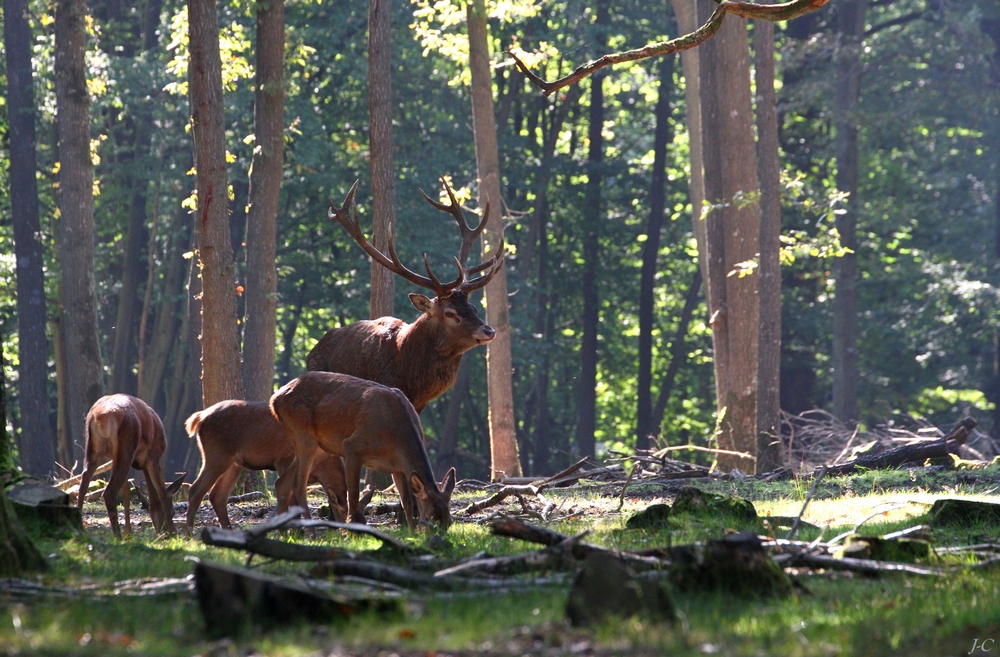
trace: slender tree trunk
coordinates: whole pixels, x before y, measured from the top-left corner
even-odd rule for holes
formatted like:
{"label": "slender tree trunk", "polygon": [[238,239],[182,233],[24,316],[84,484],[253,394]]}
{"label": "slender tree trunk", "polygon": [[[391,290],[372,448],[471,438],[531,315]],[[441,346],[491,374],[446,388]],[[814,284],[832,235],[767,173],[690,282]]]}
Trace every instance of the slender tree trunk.
{"label": "slender tree trunk", "polygon": [[[135,90],[138,100],[132,104],[132,112],[123,124],[116,125],[114,129],[122,142],[131,141],[131,148],[124,153],[119,164],[123,170],[124,184],[131,192],[129,215],[121,263],[122,273],[121,286],[118,296],[111,361],[111,390],[135,394],[138,388],[137,378],[132,371],[138,356],[138,342],[137,337],[140,289],[147,272],[143,257],[143,249],[149,242],[147,222],[147,203],[151,166],[150,149],[152,133],[152,98],[158,90],[150,88],[145,90]],[[157,46],[157,35],[153,18],[158,19],[163,0],[154,0],[141,3],[142,14],[138,16],[126,14],[123,5],[114,1],[98,0],[93,3],[95,18],[101,21],[105,39],[109,42],[104,49],[123,59],[133,60],[140,45],[143,52],[148,52]]]}
{"label": "slender tree trunk", "polygon": [[[707,217],[708,282],[718,409],[720,416],[718,440],[720,449],[756,454],[756,387],[758,352],[758,274],[730,275],[739,263],[755,260],[759,251],[759,205],[746,21],[738,18],[726,21],[713,38],[703,45],[700,62],[702,114],[702,143],[704,162],[706,199],[715,206]],[[753,469],[753,461],[730,455],[720,455],[716,463],[721,470]],[[702,0],[699,4],[699,15],[706,19],[715,6],[713,2]]]}
{"label": "slender tree trunk", "polygon": [[216,0],[188,0],[189,40],[189,88],[194,144],[194,158],[197,181],[197,200],[196,227],[202,290],[202,394],[205,407],[225,399],[243,399],[237,321],[235,265],[230,235],[222,84]]}
{"label": "slender tree trunk", "polygon": [[457,454],[460,416],[463,403],[468,397],[471,365],[472,360],[466,358],[461,362],[455,383],[451,390],[451,394],[446,412],[444,425],[437,455],[435,472],[439,478],[443,478],[449,469],[457,465]]}
{"label": "slender tree trunk", "polygon": [[652,424],[652,382],[653,332],[655,309],[654,291],[661,234],[664,221],[667,145],[673,139],[669,122],[671,113],[670,98],[673,81],[674,57],[668,56],[660,59],[658,73],[660,84],[655,112],[656,126],[654,141],[654,160],[651,178],[650,199],[650,214],[646,231],[646,240],[643,245],[640,279],[639,316],[639,366],[637,388],[638,397],[637,404],[636,449],[648,449],[650,435],[658,432]]}
{"label": "slender tree trunk", "polygon": [[652,414],[652,430],[655,437],[660,435],[666,407],[673,389],[677,374],[683,362],[685,340],[702,283],[701,269],[696,269],[693,279],[688,291],[670,350],[670,362],[661,382],[656,404]]}
{"label": "slender tree trunk", "polygon": [[40,239],[39,203],[36,176],[37,168],[36,151],[35,108],[31,63],[32,39],[27,17],[27,0],[4,0],[4,35],[6,62],[10,160],[10,199],[13,222],[16,275],[18,338],[18,380],[21,427],[21,466],[24,471],[36,475],[45,475],[53,471],[55,438],[49,417],[47,383],[49,349],[46,337],[46,302],[43,273],[43,251]]}
{"label": "slender tree trunk", "polygon": [[757,427],[756,472],[771,472],[782,465],[780,425],[781,296],[780,247],[781,217],[779,146],[775,87],[774,24],[766,21],[756,21],[753,32],[757,99],[757,162],[760,185],[759,272],[759,322],[757,384]]}
{"label": "slender tree trunk", "polygon": [[[598,358],[598,335],[600,319],[600,302],[597,284],[597,273],[600,257],[599,234],[603,216],[602,198],[604,105],[603,82],[606,76],[603,70],[591,77],[591,89],[588,133],[589,147],[586,171],[588,178],[586,186],[583,213],[583,265],[582,288],[583,304],[581,350],[581,364],[578,394],[578,408],[577,443],[581,456],[595,457],[596,405],[596,381]],[[600,32],[596,40],[601,50],[606,43],[608,37],[604,31],[609,21],[607,0],[602,0],[597,4],[596,27]]]}
{"label": "slender tree trunk", "polygon": [[[472,79],[472,109],[481,208],[488,203],[494,216],[482,235],[482,253],[484,259],[491,257],[503,239],[502,202],[500,188],[499,163],[488,48],[487,17],[484,0],[473,0],[466,5]],[[487,347],[487,370],[489,397],[489,419],[491,450],[491,479],[498,480],[506,476],[521,476],[514,420],[511,355],[506,270],[502,268],[485,288],[486,320],[496,331],[496,337]]]}
{"label": "slender tree trunk", "polygon": [[250,177],[249,204],[246,227],[246,308],[244,325],[243,368],[246,396],[248,400],[267,401],[273,392],[275,364],[277,275],[276,268],[277,215],[284,154],[284,105],[283,66],[285,22],[283,0],[270,0],[257,6],[256,65],[254,131],[256,140]]}
{"label": "slender tree trunk", "polygon": [[[73,441],[70,432],[67,374],[63,323],[61,314],[56,313],[52,320],[53,350],[56,371],[57,397],[56,431],[57,437],[57,461],[71,470],[79,462],[74,453]],[[59,298],[63,297],[60,288]]]}
{"label": "slender tree trunk", "polygon": [[[689,197],[692,208],[693,230],[698,248],[702,281],[708,281],[707,257],[707,223],[702,216],[705,198],[701,127],[702,123],[699,65],[700,48],[686,50],[681,53],[682,70],[685,80],[685,92],[686,120],[688,129],[690,165],[689,188]],[[697,16],[697,0],[671,0],[680,34],[690,34],[698,27]]]}
{"label": "slender tree trunk", "polygon": [[102,367],[98,331],[97,303],[94,270],[95,239],[93,205],[93,167],[90,150],[90,99],[87,87],[85,58],[87,10],[83,0],[57,0],[55,21],[56,43],[56,94],[59,140],[59,158],[60,260],[62,278],[64,343],[67,366],[66,380],[70,438],[74,444],[75,460],[81,460],[85,417],[90,407],[103,393]]}
{"label": "slender tree trunk", "polygon": [[167,404],[158,405],[163,390],[170,353],[177,341],[179,326],[182,322],[181,314],[184,307],[181,300],[185,290],[185,261],[181,255],[191,247],[190,227],[186,224],[187,210],[180,210],[172,222],[168,245],[163,259],[167,269],[163,279],[163,284],[153,326],[152,335],[142,363],[139,391],[140,397],[166,414]]}
{"label": "slender tree trunk", "polygon": [[[390,232],[394,230],[396,219],[395,176],[393,168],[391,32],[392,0],[369,0],[369,31],[368,54],[369,58],[370,170],[372,182],[373,244],[385,253]],[[394,274],[372,260],[371,276],[370,319],[393,315],[394,309]]]}
{"label": "slender tree trunk", "polygon": [[166,414],[164,424],[168,439],[165,471],[183,470],[193,442],[186,435],[183,424],[190,413],[196,410],[197,402],[202,396],[198,374],[201,357],[200,343],[197,338],[201,330],[201,280],[197,273],[198,262],[192,258],[188,271],[185,312],[180,331],[181,339],[174,343],[173,370],[170,388],[166,396]]}
{"label": "slender tree trunk", "polygon": [[833,305],[833,414],[845,422],[858,421],[857,384],[858,375],[857,354],[857,284],[856,231],[859,203],[857,196],[858,186],[858,131],[857,114],[862,70],[860,57],[863,38],[867,0],[842,0],[837,7],[837,25],[839,41],[837,54],[836,113],[836,146],[837,168],[836,180],[838,189],[849,194],[845,213],[837,217],[836,223],[842,245],[852,251],[834,261],[835,294]]}

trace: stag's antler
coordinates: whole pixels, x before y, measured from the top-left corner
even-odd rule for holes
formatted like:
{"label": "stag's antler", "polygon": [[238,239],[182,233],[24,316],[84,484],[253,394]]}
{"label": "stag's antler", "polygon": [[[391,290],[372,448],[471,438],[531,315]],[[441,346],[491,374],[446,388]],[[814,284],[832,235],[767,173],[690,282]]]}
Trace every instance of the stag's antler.
{"label": "stag's antler", "polygon": [[[486,201],[483,217],[475,228],[470,225],[463,210],[446,179],[440,178],[450,201],[448,205],[439,202],[433,199],[422,190],[420,191],[424,198],[437,209],[452,215],[455,219],[461,234],[461,244],[458,259],[468,280],[459,285],[455,290],[465,293],[484,287],[501,268],[505,257],[505,241],[502,235],[500,244],[491,258],[481,264],[466,270],[464,264],[468,257],[474,243],[485,229],[490,218],[490,202]],[[470,278],[486,270],[490,270],[485,274],[477,278]]]}
{"label": "stag's antler", "polygon": [[[420,275],[410,270],[401,263],[396,253],[391,227],[388,236],[387,255],[374,246],[365,236],[360,227],[354,196],[360,181],[356,181],[339,209],[331,200],[328,216],[340,223],[372,259],[387,269],[401,276],[412,283],[431,290],[441,299],[457,292],[465,294],[485,286],[502,266],[505,252],[503,238],[493,258],[470,269],[466,269],[463,264],[473,244],[485,228],[489,217],[489,204],[487,203],[483,219],[475,229],[470,226],[449,185],[443,181],[451,203],[446,205],[433,200],[421,190],[424,198],[437,208],[454,216],[459,225],[462,238],[459,258],[455,258],[459,274],[455,280],[444,284],[432,273],[426,253],[423,257],[427,276]],[[469,277],[488,269],[487,273],[470,280]],[[352,204],[355,210],[351,214]]]}

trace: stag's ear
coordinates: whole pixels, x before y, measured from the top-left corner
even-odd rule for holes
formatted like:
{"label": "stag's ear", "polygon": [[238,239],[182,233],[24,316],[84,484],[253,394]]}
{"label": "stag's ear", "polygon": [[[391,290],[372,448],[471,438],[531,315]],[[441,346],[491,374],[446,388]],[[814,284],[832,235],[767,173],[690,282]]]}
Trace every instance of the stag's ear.
{"label": "stag's ear", "polygon": [[441,484],[441,491],[446,497],[450,497],[456,485],[457,475],[456,469],[453,466],[447,473]]}
{"label": "stag's ear", "polygon": [[423,481],[419,477],[415,471],[411,473],[410,480],[410,487],[411,491],[418,500],[425,501],[429,498]]}
{"label": "stag's ear", "polygon": [[430,313],[433,308],[433,302],[426,295],[415,293],[409,293],[409,298],[414,307],[418,310],[425,313]]}

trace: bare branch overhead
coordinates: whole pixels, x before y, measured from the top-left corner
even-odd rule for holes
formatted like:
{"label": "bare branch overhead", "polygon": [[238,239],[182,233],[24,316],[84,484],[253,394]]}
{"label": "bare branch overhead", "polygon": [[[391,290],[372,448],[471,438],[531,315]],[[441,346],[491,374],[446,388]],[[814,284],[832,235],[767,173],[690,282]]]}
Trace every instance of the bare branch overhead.
{"label": "bare branch overhead", "polygon": [[517,56],[508,50],[504,53],[513,58],[517,67],[530,81],[547,95],[578,82],[606,66],[676,53],[695,47],[711,38],[720,27],[726,15],[731,13],[741,17],[774,22],[790,20],[823,7],[830,0],[794,0],[781,4],[771,5],[723,0],[706,23],[692,33],[668,41],[648,45],[643,48],[605,55],[577,68],[571,73],[550,83],[532,72]]}

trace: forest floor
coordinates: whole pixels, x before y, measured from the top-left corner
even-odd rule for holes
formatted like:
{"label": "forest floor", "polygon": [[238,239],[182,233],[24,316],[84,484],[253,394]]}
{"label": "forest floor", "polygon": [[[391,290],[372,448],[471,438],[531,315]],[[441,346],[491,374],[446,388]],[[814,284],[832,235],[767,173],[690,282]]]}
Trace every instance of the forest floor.
{"label": "forest floor", "polygon": [[[170,655],[239,656],[344,655],[663,655],[967,655],[1000,650],[1000,569],[951,570],[947,576],[886,575],[865,577],[843,572],[798,570],[796,594],[783,598],[747,598],[710,592],[674,594],[677,622],[656,624],[637,619],[610,621],[590,630],[571,627],[565,616],[570,577],[547,577],[541,586],[526,576],[518,587],[501,592],[449,593],[406,592],[401,613],[391,617],[360,615],[343,624],[300,626],[268,632],[252,631],[234,639],[208,637],[190,580],[194,560],[243,566],[245,553],[206,546],[195,536],[156,540],[145,512],[133,510],[133,537],[123,540],[113,539],[102,503],[85,505],[84,533],[65,532],[37,540],[52,565],[47,573],[25,582],[0,584],[0,655]],[[934,501],[948,496],[996,502],[1000,484],[1000,466],[974,470],[924,467],[824,478],[817,488],[802,518],[809,523],[799,534],[805,540],[842,533],[864,521],[861,532],[876,536],[920,524]],[[624,550],[687,543],[721,537],[727,521],[704,518],[658,530],[624,529],[627,518],[655,503],[670,503],[683,482],[632,484],[622,498],[622,484],[585,483],[544,493],[557,507],[551,528],[572,536],[588,529],[587,543]],[[456,512],[487,493],[459,490],[452,504],[457,518],[444,544],[398,527],[389,516],[371,517],[370,522],[410,543],[457,560],[480,552],[501,555],[533,550],[538,546],[491,534],[485,518],[499,510],[515,514],[522,508],[514,497],[469,519]],[[695,483],[701,489],[751,499],[760,517],[798,515],[813,483],[808,479],[768,483],[751,479]],[[932,531],[936,547],[1000,542],[1000,524],[984,521],[954,529]],[[330,532],[311,537],[286,533],[283,539],[364,551],[379,547],[375,539]],[[260,522],[273,501],[261,500],[229,506],[234,525],[244,529]],[[309,564],[255,561],[260,571],[297,577],[309,570]],[[216,521],[207,503],[202,505],[197,528]],[[365,588],[349,581],[336,581],[333,591],[354,592]]]}

